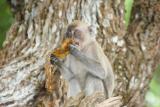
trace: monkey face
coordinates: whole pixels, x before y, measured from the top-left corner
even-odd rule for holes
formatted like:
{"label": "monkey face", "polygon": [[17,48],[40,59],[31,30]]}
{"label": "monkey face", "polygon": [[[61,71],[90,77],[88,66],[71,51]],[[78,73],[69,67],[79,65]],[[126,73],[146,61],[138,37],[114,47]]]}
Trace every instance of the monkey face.
{"label": "monkey face", "polygon": [[91,41],[89,38],[90,38],[90,33],[89,32],[88,25],[84,23],[78,21],[79,22],[75,21],[77,22],[74,22],[68,26],[66,34],[66,36],[64,37],[71,38],[73,39],[74,43],[77,47],[78,48],[80,49],[84,48],[87,43]]}
{"label": "monkey face", "polygon": [[83,43],[84,39],[84,34],[82,30],[76,29],[70,30],[68,29],[66,33],[66,37],[68,38],[72,38],[75,44],[75,45],[79,46]]}
{"label": "monkey face", "polygon": [[75,42],[75,46],[76,44],[77,46],[80,50],[84,48],[88,41],[89,36],[88,33],[88,29],[82,28],[75,28],[74,32],[73,33],[73,37],[72,35],[73,41]]}

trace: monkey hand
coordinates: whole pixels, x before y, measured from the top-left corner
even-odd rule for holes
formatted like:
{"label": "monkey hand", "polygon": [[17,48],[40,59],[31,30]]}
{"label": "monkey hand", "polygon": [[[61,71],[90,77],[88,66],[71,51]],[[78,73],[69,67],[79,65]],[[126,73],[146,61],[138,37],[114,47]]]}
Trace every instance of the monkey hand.
{"label": "monkey hand", "polygon": [[76,45],[71,44],[69,47],[70,52],[73,56],[77,57],[81,56],[81,53],[78,49]]}
{"label": "monkey hand", "polygon": [[50,63],[54,65],[58,65],[59,66],[60,65],[60,61],[55,55],[51,54],[50,57]]}

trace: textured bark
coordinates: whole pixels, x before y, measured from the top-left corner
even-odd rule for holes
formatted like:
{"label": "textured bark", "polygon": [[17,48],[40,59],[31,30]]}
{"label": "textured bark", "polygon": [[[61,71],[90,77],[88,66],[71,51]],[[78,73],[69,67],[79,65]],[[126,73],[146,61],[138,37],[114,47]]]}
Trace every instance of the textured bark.
{"label": "textured bark", "polygon": [[61,43],[67,24],[72,22],[75,19],[83,20],[88,23],[91,24],[97,28],[97,41],[100,43],[106,54],[109,58],[113,66],[116,79],[116,85],[114,95],[119,95],[123,96],[123,105],[127,105],[129,107],[142,107],[145,105],[144,100],[144,96],[148,88],[149,81],[150,81],[154,70],[160,61],[159,56],[160,58],[160,31],[159,33],[160,25],[160,2],[157,0],[136,0],[133,6],[132,19],[128,29],[126,30],[123,16],[124,16],[124,0],[56,0],[24,0],[25,1],[16,4],[22,4],[21,8],[15,9],[15,20],[7,34],[7,36],[3,47],[0,51],[0,106],[43,106],[53,106],[57,107],[67,102],[69,106],[73,105],[81,107],[93,107],[93,103],[98,99],[99,102],[104,101],[104,99],[101,94],[96,94],[88,98],[82,95],[65,102],[66,96],[66,83],[60,76],[59,72],[47,62],[47,55]]}

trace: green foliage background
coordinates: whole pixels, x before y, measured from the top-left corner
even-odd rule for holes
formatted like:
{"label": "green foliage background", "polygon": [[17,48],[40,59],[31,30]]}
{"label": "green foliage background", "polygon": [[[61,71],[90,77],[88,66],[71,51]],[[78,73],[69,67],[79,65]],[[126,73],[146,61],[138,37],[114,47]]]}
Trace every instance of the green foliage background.
{"label": "green foliage background", "polygon": [[13,20],[13,18],[9,7],[6,2],[6,0],[0,0],[0,49],[2,46],[2,44],[5,38],[6,32],[10,26]]}
{"label": "green foliage background", "polygon": [[[146,95],[146,100],[148,107],[160,107],[160,77],[159,79],[160,73],[160,64],[159,66],[155,72],[154,76],[150,84],[150,88]],[[5,38],[6,32],[9,28],[12,22],[13,22],[13,18],[9,7],[6,2],[6,0],[0,0],[0,47],[2,47],[2,44]],[[126,10],[125,16],[126,26],[128,26],[131,13],[132,6],[133,2],[133,0],[125,0],[125,12]]]}

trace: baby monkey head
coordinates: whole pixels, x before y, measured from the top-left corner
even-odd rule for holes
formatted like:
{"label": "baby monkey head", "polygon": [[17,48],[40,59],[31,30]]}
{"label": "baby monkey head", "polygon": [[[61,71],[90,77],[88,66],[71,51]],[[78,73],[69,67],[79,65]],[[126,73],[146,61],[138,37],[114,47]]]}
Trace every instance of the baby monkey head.
{"label": "baby monkey head", "polygon": [[92,31],[89,25],[81,21],[77,20],[73,22],[68,26],[66,34],[67,39],[68,38],[72,38],[75,44],[80,49],[82,49],[89,43],[93,40],[91,37]]}

